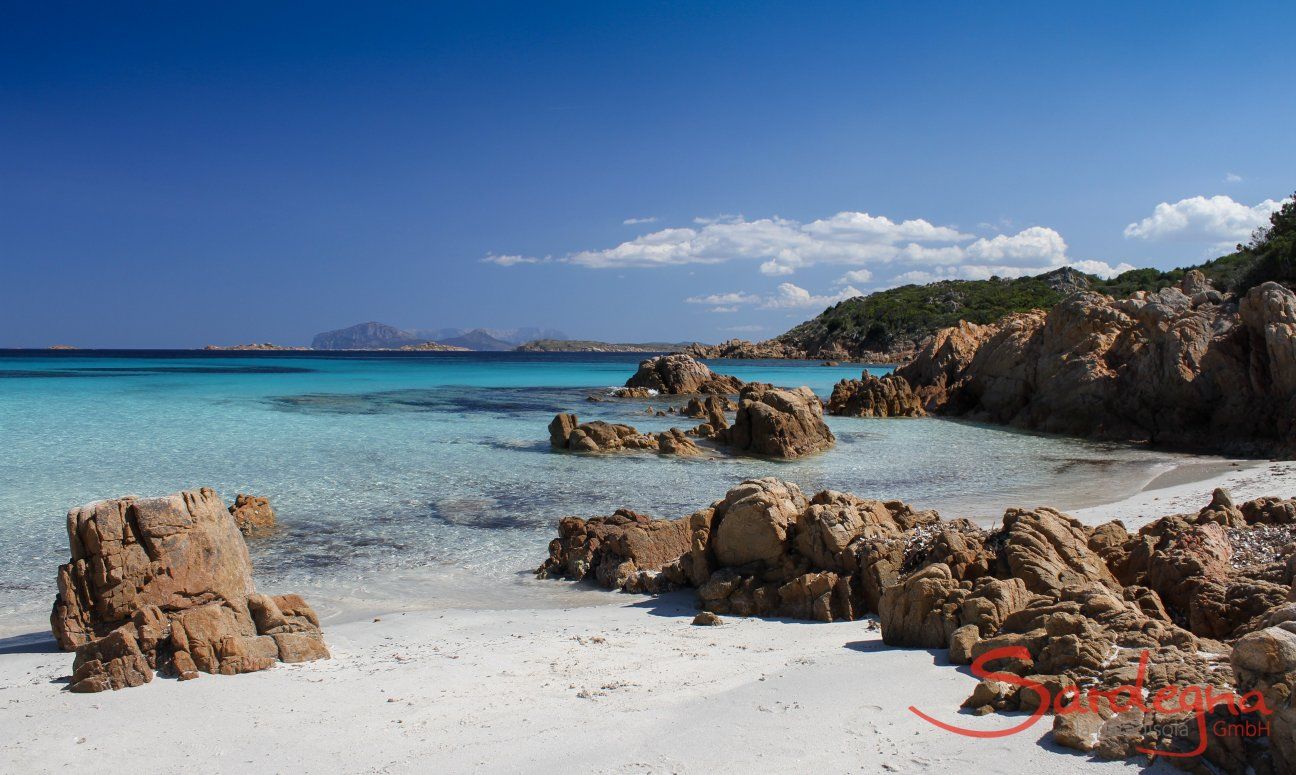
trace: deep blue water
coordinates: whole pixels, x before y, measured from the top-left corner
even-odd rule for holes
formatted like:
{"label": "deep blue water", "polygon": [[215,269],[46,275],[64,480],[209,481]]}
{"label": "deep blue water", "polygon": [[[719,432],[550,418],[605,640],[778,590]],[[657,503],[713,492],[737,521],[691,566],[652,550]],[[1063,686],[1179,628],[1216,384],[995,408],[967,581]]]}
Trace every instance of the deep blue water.
{"label": "deep blue water", "polygon": [[[425,595],[427,603],[495,593],[507,603],[510,588],[541,560],[558,516],[595,515],[623,506],[660,516],[680,516],[710,502],[744,478],[774,474],[794,481],[809,491],[830,487],[872,497],[899,498],[955,516],[995,515],[1008,505],[1080,505],[1138,489],[1175,456],[933,419],[872,420],[828,418],[840,443],[826,454],[788,463],[751,459],[681,460],[647,454],[583,457],[549,451],[546,425],[559,410],[656,431],[696,421],[645,416],[643,408],[683,402],[666,400],[586,402],[585,397],[624,383],[643,354],[419,353],[0,351],[0,623],[38,620],[52,598],[55,567],[67,558],[64,514],[73,505],[124,494],[156,495],[197,486],[213,486],[230,501],[237,491],[270,496],[284,528],[277,536],[252,543],[259,582],[272,589],[349,590],[338,597]],[[825,397],[838,379],[858,376],[861,366],[824,367],[815,362],[712,361],[715,370],[783,385],[808,385]],[[396,570],[402,583],[383,587]]]}

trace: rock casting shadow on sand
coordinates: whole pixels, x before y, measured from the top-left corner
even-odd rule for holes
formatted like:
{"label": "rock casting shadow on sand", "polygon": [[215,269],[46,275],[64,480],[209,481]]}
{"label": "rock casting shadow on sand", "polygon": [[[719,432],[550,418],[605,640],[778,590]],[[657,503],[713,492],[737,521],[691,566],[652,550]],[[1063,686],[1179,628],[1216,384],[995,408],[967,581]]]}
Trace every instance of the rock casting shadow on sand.
{"label": "rock casting shadow on sand", "polygon": [[47,632],[36,632],[4,638],[0,638],[0,654],[20,654],[24,653],[35,654],[58,653],[60,650],[52,635]]}

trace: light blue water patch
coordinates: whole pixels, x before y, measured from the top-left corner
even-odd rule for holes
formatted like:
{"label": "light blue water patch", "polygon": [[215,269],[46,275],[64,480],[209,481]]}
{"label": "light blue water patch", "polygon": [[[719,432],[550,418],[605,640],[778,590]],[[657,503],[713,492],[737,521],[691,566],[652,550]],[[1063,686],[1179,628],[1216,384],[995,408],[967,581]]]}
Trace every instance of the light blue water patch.
{"label": "light blue water patch", "polygon": [[[682,406],[681,399],[587,402],[586,397],[625,382],[642,356],[599,354],[433,353],[323,357],[316,354],[0,354],[0,620],[37,616],[52,600],[56,565],[68,559],[64,515],[72,505],[126,494],[155,495],[209,485],[231,500],[237,491],[270,496],[283,528],[276,536],[251,543],[259,582],[273,590],[325,588],[332,581],[356,584],[396,569],[434,579],[453,569],[508,585],[542,560],[559,516],[604,514],[622,506],[664,517],[681,516],[711,502],[744,478],[777,474],[811,491],[830,488],[939,508],[950,516],[994,516],[1011,504],[1079,506],[1134,491],[1176,458],[1172,455],[938,420],[828,418],[839,444],[827,453],[790,463],[751,459],[683,460],[643,453],[588,458],[549,450],[546,426],[557,411],[626,423],[651,431],[696,424],[687,418],[646,416],[645,407]],[[718,371],[782,385],[807,385],[825,397],[840,378],[858,377],[862,367],[781,361],[713,361]]]}

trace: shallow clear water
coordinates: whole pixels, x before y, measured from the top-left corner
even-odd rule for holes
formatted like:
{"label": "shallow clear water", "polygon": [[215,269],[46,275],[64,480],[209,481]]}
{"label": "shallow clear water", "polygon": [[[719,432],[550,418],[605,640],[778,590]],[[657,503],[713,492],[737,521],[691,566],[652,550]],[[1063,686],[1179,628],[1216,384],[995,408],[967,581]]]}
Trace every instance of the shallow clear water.
{"label": "shallow clear water", "polygon": [[[624,422],[649,431],[697,423],[686,418],[645,416],[644,405],[670,406],[669,400],[589,402],[585,396],[625,382],[641,355],[473,353],[366,354],[322,357],[317,354],[114,354],[0,352],[0,624],[37,621],[52,599],[56,566],[68,557],[63,515],[73,505],[124,494],[156,495],[205,484],[231,500],[237,491],[270,496],[284,530],[251,546],[259,584],[272,591],[305,590],[341,605],[506,605],[518,595],[557,594],[561,585],[525,583],[526,571],[541,562],[558,516],[607,514],[620,505],[667,518],[683,515],[716,499],[743,478],[773,474],[795,481],[809,492],[828,487],[940,509],[948,516],[994,517],[1010,504],[1078,506],[1117,498],[1142,486],[1177,458],[1171,455],[939,420],[875,420],[828,418],[839,444],[826,454],[788,463],[752,459],[682,460],[648,454],[583,457],[549,451],[546,425],[557,411]],[[838,379],[858,376],[861,367],[782,361],[712,362],[718,371],[784,385],[808,385],[824,396]]]}

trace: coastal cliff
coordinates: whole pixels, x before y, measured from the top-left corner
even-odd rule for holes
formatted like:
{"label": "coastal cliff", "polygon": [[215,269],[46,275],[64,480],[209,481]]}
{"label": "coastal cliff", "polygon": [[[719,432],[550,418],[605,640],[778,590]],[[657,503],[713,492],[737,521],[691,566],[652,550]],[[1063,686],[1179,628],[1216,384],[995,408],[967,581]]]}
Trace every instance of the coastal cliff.
{"label": "coastal cliff", "polygon": [[1118,300],[1094,293],[1079,293],[1049,310],[1014,314],[988,326],[965,323],[938,332],[912,362],[897,371],[916,391],[928,412],[1063,434],[1212,452],[1255,455],[1292,453],[1296,423],[1296,294],[1275,282],[1262,283],[1237,300],[1216,292],[1200,273],[1189,273],[1180,286]]}

